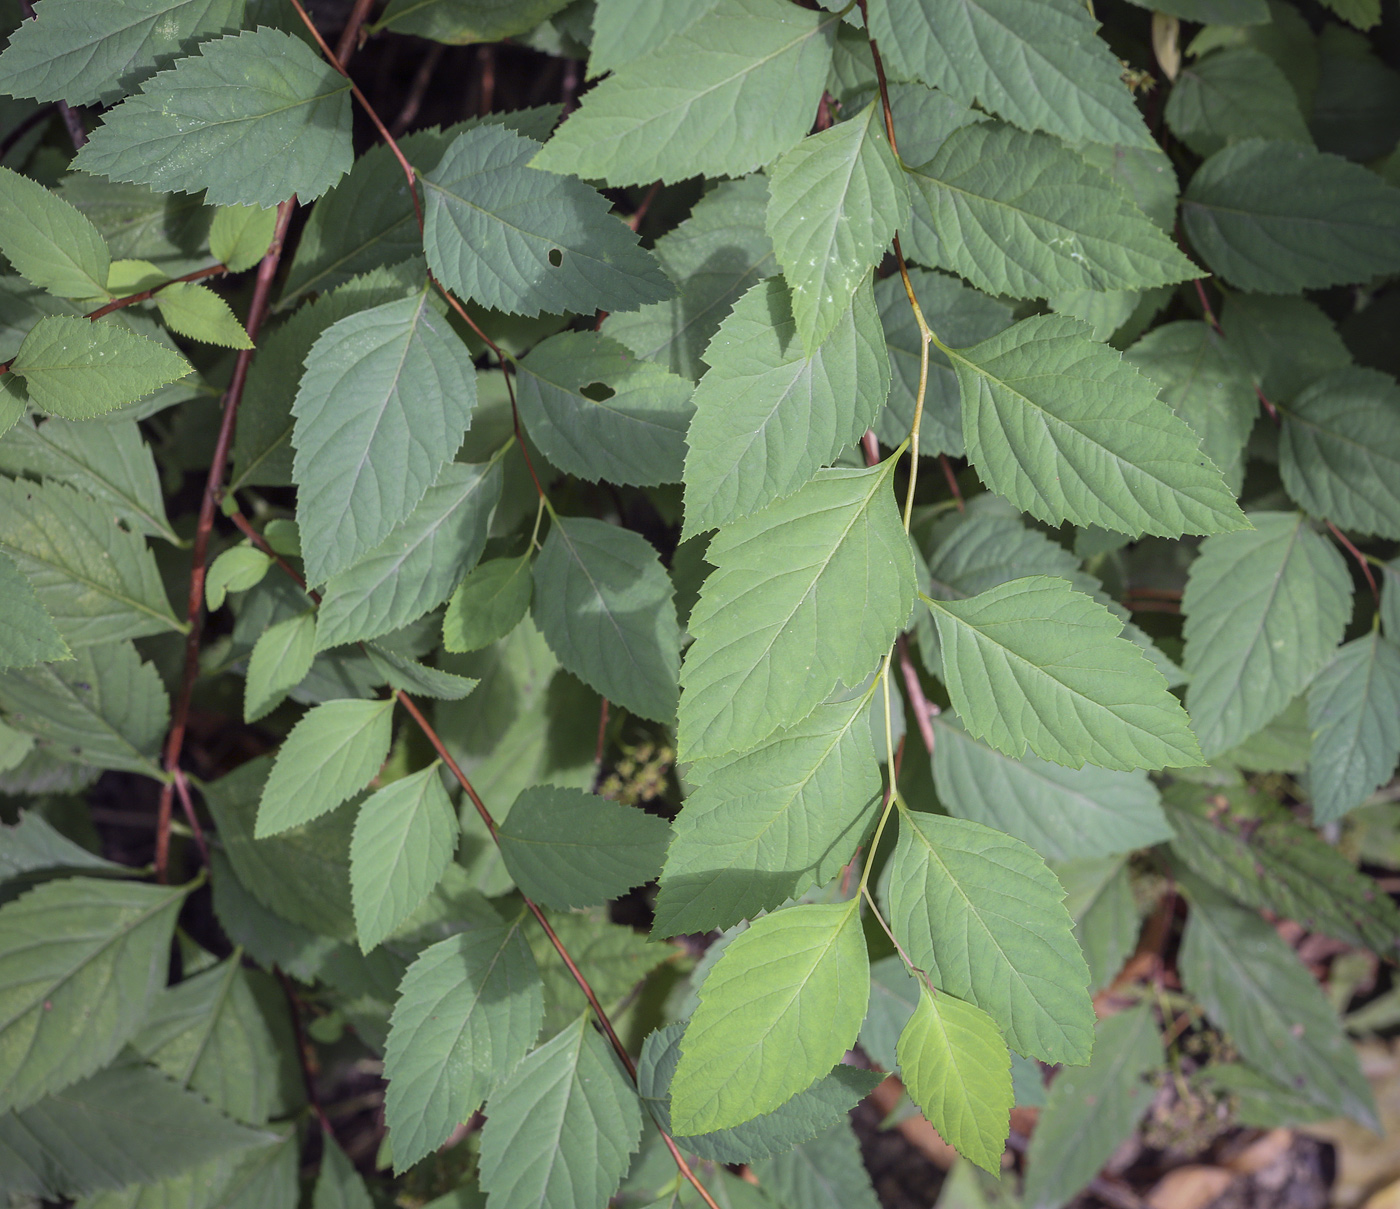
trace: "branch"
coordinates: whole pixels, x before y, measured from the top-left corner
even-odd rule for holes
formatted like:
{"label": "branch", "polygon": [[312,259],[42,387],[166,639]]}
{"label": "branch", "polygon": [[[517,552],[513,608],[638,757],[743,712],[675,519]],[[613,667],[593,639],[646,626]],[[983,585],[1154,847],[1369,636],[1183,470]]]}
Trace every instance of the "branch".
{"label": "branch", "polygon": [[[238,352],[230,385],[224,395],[222,419],[203,494],[194,543],[187,604],[187,632],[182,677],[164,753],[164,767],[168,776],[160,797],[157,820],[155,869],[158,881],[167,880],[171,813],[178,769],[187,728],[194,683],[198,677],[200,645],[204,620],[204,591],[207,557],[216,509],[222,497],[225,469],[234,434],[237,414],[254,348]],[[267,312],[285,238],[296,203],[294,196],[279,206],[273,240],[258,269],[254,292],[246,323],[249,339],[254,342]]]}

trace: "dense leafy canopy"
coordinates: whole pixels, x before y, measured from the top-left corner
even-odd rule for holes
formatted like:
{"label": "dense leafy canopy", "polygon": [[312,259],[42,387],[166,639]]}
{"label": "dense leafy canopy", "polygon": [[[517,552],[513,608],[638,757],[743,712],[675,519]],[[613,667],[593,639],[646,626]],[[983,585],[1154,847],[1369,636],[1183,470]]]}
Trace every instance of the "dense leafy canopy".
{"label": "dense leafy canopy", "polygon": [[18,1204],[76,1201],[78,1209],[365,1209],[394,1202],[438,1209],[878,1209],[849,1114],[867,1095],[898,1123],[920,1114],[957,1153],[941,1209],[1054,1209],[1074,1201],[1151,1112],[1154,1153],[1177,1154],[1175,1130],[1289,1126],[1338,1114],[1373,1129],[1382,1117],[1350,1038],[1397,1020],[1400,710],[1400,68],[1388,0],[859,0],[396,0],[342,5],[271,0],[47,0],[0,10],[0,1188]]}

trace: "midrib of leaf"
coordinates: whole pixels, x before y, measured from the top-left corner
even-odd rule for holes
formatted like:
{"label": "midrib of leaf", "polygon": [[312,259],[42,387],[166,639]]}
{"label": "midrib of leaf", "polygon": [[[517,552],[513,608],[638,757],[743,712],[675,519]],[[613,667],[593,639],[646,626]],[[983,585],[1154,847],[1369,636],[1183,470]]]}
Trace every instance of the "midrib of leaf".
{"label": "midrib of leaf", "polygon": [[157,776],[155,760],[133,745],[129,739],[114,728],[105,717],[95,711],[74,691],[72,686],[66,682],[55,678],[57,683],[68,697],[79,706],[81,712],[99,725],[101,729],[116,739],[130,751],[137,762],[152,769],[150,775]]}
{"label": "midrib of leaf", "polygon": [[[348,78],[344,84],[306,99],[299,99],[264,111],[236,117],[209,121],[200,120],[200,129],[204,130],[217,128],[225,125],[242,124],[261,120],[302,107],[315,104],[349,90],[351,86]],[[203,90],[191,88],[187,86],[187,91]]]}
{"label": "midrib of leaf", "polygon": [[[1349,222],[1331,217],[1318,218],[1308,215],[1300,215],[1259,210],[1252,211],[1222,204],[1183,197],[1181,203],[1184,208],[1189,206],[1203,210],[1212,216],[1216,213],[1233,215],[1254,221],[1268,220],[1313,226],[1335,231],[1339,227],[1356,227],[1358,236],[1373,236],[1377,224],[1364,225],[1359,222]],[[1299,250],[1283,244],[1276,237],[1257,230],[1256,235],[1267,238],[1279,248],[1293,255],[1299,254]]]}
{"label": "midrib of leaf", "polygon": [[110,492],[135,514],[147,522],[172,544],[179,544],[178,537],[165,521],[151,513],[134,497],[120,489],[94,466],[90,466],[77,460],[71,453],[49,440],[43,428],[35,427],[26,434],[29,438],[42,442],[50,453],[64,461],[78,472],[94,479]]}
{"label": "midrib of leaf", "polygon": [[[774,1019],[788,1015],[801,992],[813,976],[817,968],[840,939],[849,919],[849,909],[847,915],[836,928],[832,929],[824,943],[808,951],[808,958],[806,972],[787,988],[788,995],[782,1010],[771,1013]],[[860,900],[854,897],[850,902],[850,909],[857,907]],[[756,1048],[755,1044],[748,1048]]]}
{"label": "midrib of leaf", "polygon": [[[140,601],[126,596],[80,574],[75,568],[53,562],[10,545],[9,550],[25,558],[61,573],[66,578],[81,584],[103,596],[126,605],[161,621],[169,628],[182,633],[188,633],[188,625],[177,621],[168,613],[159,612]],[[6,548],[5,544],[0,541],[0,548]]]}
{"label": "midrib of leaf", "polygon": [[[951,358],[955,358],[988,381],[1001,387],[1039,415],[1047,426],[1053,428],[1061,436],[1069,432],[1095,449],[1108,456],[1118,469],[1120,481],[1126,481],[1123,472],[1125,468],[1138,472],[1145,478],[1157,484],[1174,497],[1185,493],[1139,464],[1128,461],[1089,436],[1072,422],[1056,416],[1001,378],[963,356],[958,349],[944,348],[945,353]],[[1099,502],[1105,506],[1109,506],[1102,493],[1085,480],[1076,468],[1071,465],[1068,457],[1061,452],[1063,445],[1057,441],[1056,455],[1061,471],[1073,471],[1076,479]],[[1042,501],[1049,507],[1050,503],[1035,485],[1035,479],[1026,469],[1009,439],[1006,445]],[[1199,448],[1199,435],[1190,430],[1196,437]],[[1047,376],[1038,373],[1035,378]]]}
{"label": "midrib of leaf", "polygon": [[[1016,966],[984,919],[983,912],[975,908],[971,900],[963,889],[961,881],[951,871],[920,828],[910,825],[909,830],[928,851],[930,864],[936,862],[957,894],[962,900],[969,915],[977,920],[985,935],[987,940],[1006,964],[1016,982],[1038,1003],[1038,997],[1033,993]],[[999,891],[1006,897],[1014,897],[1006,891]],[[907,813],[907,809],[901,802],[898,807]]]}
{"label": "midrib of leaf", "polygon": [[[787,53],[793,48],[823,32],[825,28],[841,19],[839,13],[828,13],[825,20],[819,22],[810,32],[799,34],[787,43],[765,56],[747,62],[744,67],[694,95],[684,105],[665,112],[673,113],[683,109],[688,114],[689,109],[703,99],[734,81],[750,75],[771,61]],[[636,128],[640,129],[658,119],[649,117]]]}
{"label": "midrib of leaf", "polygon": [[[842,548],[850,533],[860,519],[864,517],[874,496],[891,472],[895,459],[886,460],[882,473],[874,478],[863,503],[856,508],[826,557],[803,569],[812,571],[811,581],[777,628],[754,662],[754,666],[770,656],[774,644],[795,615],[810,598],[831,562]],[[823,512],[836,512],[849,505],[841,503],[807,514],[808,517],[818,516]],[[760,536],[770,536],[766,533]]]}
{"label": "midrib of leaf", "polygon": [[[757,843],[775,826],[780,818],[785,817],[799,793],[807,787],[815,777],[818,769],[823,766],[835,749],[858,721],[865,716],[864,703],[855,710],[850,719],[821,751],[820,756],[806,773],[795,781],[780,787],[788,796],[783,809],[773,814],[758,832],[754,834],[752,842]],[[863,699],[867,702],[881,682],[876,677]],[[749,753],[741,753],[741,758],[746,758]]]}
{"label": "midrib of leaf", "polygon": [[386,239],[399,229],[413,222],[413,214],[402,216],[395,222],[368,236],[360,243],[350,248],[340,257],[329,262],[315,274],[303,282],[295,292],[281,299],[272,309],[273,313],[280,314],[309,294],[317,291],[317,283],[338,271],[340,267],[361,253]]}
{"label": "midrib of leaf", "polygon": [[[74,978],[92,962],[104,954],[112,947],[126,942],[139,927],[168,906],[174,897],[183,897],[184,889],[177,889],[177,895],[169,895],[139,914],[122,931],[106,935],[104,940],[100,934],[72,939],[102,939],[102,943],[83,957],[78,963],[60,977],[57,982],[44,984],[45,990],[0,1023],[0,1032],[7,1030],[19,1019],[49,998]],[[46,946],[54,942],[51,937],[47,937],[10,951],[21,954],[33,948]],[[36,1029],[30,1045],[30,1053],[38,1035]]]}
{"label": "midrib of leaf", "polygon": [[[1281,405],[1276,405],[1276,409],[1292,423],[1301,428],[1307,428],[1316,433],[1320,433],[1330,440],[1350,447],[1355,455],[1370,461],[1377,453],[1375,448],[1335,429],[1325,427],[1304,417],[1296,411]],[[1386,456],[1384,460],[1397,466],[1397,473],[1400,474],[1400,461]],[[1329,469],[1343,477],[1340,472],[1332,468],[1329,463]],[[1314,449],[1318,454],[1322,457],[1320,449]]]}
{"label": "midrib of leaf", "polygon": [[228,960],[228,968],[212,1007],[208,1013],[196,1049],[178,1082],[183,1086],[188,1087],[191,1079],[211,1040],[232,989],[235,978],[240,968],[242,949],[239,945]]}
{"label": "midrib of leaf", "polygon": [[[1008,648],[987,633],[942,607],[941,602],[924,595],[921,591],[920,596],[929,607],[937,608],[960,625],[971,631],[995,647],[1009,661],[1013,662],[1020,668],[1025,668],[1044,676],[1076,699],[1087,703],[1097,711],[1109,708],[1050,674],[1049,670],[1061,667],[1059,663],[1036,664]],[[1131,723],[1126,718],[1113,714],[1121,723],[1135,732],[1156,738],[1155,733]],[[1089,627],[1076,622],[1060,621],[1058,625],[1089,630],[1096,633],[1101,632],[1097,627]]]}
{"label": "midrib of leaf", "polygon": [[614,612],[609,606],[597,582],[578,553],[577,548],[568,533],[566,526],[561,524],[557,526],[561,538],[575,564],[584,575],[602,612],[614,630],[620,645],[627,654],[629,662],[634,669],[644,675],[646,671],[638,662],[634,656],[630,644],[617,620]]}
{"label": "midrib of leaf", "polygon": [[[389,397],[397,391],[406,361],[426,305],[426,285],[419,297],[417,307],[403,337],[403,342],[394,374],[386,391],[383,402],[379,404],[375,418],[374,428],[370,438],[365,443],[364,451],[354,469],[356,481],[362,473],[369,458],[374,436],[378,434],[387,411]],[[321,414],[329,400],[329,394],[323,403]]]}
{"label": "midrib of leaf", "polygon": [[[1289,538],[1287,551],[1279,563],[1266,594],[1266,602],[1263,608],[1259,610],[1257,623],[1250,632],[1246,650],[1252,652],[1265,632],[1267,619],[1277,597],[1284,574],[1293,555],[1298,537],[1302,530],[1303,516],[1297,513],[1293,531]],[[1217,627],[1215,634],[1220,633]]]}

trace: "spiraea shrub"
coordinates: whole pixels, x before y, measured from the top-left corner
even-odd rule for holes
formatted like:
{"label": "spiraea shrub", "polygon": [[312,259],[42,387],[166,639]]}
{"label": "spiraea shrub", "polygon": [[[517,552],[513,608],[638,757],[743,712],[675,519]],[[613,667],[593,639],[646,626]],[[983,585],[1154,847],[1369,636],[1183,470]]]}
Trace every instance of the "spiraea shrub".
{"label": "spiraea shrub", "polygon": [[15,1207],[67,1199],[86,1209],[403,1207],[861,1209],[878,1204],[848,1114],[883,1081],[962,1155],[944,1202],[1053,1208],[1072,1200],[1149,1113],[1162,1130],[1379,1119],[1350,1036],[1400,1022],[1394,870],[1400,866],[1400,386],[1400,13],[1384,0],[876,0],[321,0],[39,0],[0,12],[0,1018],[0,1187]]}

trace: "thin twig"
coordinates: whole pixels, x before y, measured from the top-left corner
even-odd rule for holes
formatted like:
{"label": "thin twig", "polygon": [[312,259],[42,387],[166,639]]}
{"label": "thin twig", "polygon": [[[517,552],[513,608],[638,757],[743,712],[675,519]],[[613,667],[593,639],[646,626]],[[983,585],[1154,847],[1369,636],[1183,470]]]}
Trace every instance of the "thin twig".
{"label": "thin twig", "polygon": [[[1212,309],[1202,278],[1195,278],[1193,283],[1203,311],[1204,319],[1216,334],[1223,338],[1225,334],[1222,325]],[[1276,407],[1266,396],[1259,385],[1255,384],[1254,389],[1257,399],[1275,426],[1280,423],[1280,417]]]}
{"label": "thin twig", "polygon": [[301,1003],[290,977],[278,967],[276,973],[288,1002],[293,1026],[298,1059],[308,1103],[327,1139],[336,1140],[331,1122],[320,1101],[311,1064],[312,1051],[301,1018]]}
{"label": "thin twig", "polygon": [[406,100],[390,129],[395,137],[401,136],[417,116],[433,74],[442,58],[446,48],[444,43],[434,43],[422,60],[413,80]]}
{"label": "thin twig", "polygon": [[644,218],[661,187],[662,182],[658,180],[651,185],[637,209],[626,221],[629,228],[636,234]]}
{"label": "thin twig", "polygon": [[[117,298],[82,317],[94,322],[117,310],[148,300],[161,291],[174,284],[197,281],[207,277],[216,276],[228,272],[226,266],[216,263],[133,294]],[[13,359],[0,364],[0,374],[9,372],[13,364]]]}
{"label": "thin twig", "polygon": [[177,767],[173,772],[175,786],[195,841],[205,865],[209,865],[209,852],[207,842],[193,805],[187,779],[182,769]]}
{"label": "thin twig", "polygon": [[376,0],[355,0],[355,3],[338,40],[334,56],[341,65],[347,64],[358,47],[360,32]]}
{"label": "thin twig", "polygon": [[1379,600],[1379,591],[1367,558],[1342,532],[1331,520],[1324,522],[1335,538],[1353,557],[1358,563],[1375,599]]}
{"label": "thin twig", "polygon": [[939,457],[944,474],[957,508],[959,512],[965,511],[965,502],[950,461],[945,453],[940,453]]}
{"label": "thin twig", "polygon": [[931,757],[936,741],[930,718],[938,711],[928,700],[910,656],[906,636],[900,635],[896,641],[899,656],[901,673],[916,717],[916,721],[927,752]]}
{"label": "thin twig", "polygon": [[57,106],[55,102],[40,107],[20,122],[0,142],[0,162],[10,151],[29,131],[42,122],[47,121],[56,112]]}
{"label": "thin twig", "polygon": [[[179,767],[187,726],[194,684],[198,676],[200,648],[204,618],[204,592],[207,558],[215,514],[222,495],[224,476],[235,429],[237,414],[254,348],[239,350],[231,379],[223,401],[223,414],[204,490],[193,548],[187,607],[187,632],[182,677],[164,753],[164,767],[168,777],[162,788],[158,813],[155,860],[156,880],[164,882],[167,876],[170,825],[175,787],[175,770]],[[253,343],[266,315],[286,233],[296,204],[294,197],[279,206],[272,242],[259,267],[246,324],[246,332]]]}

